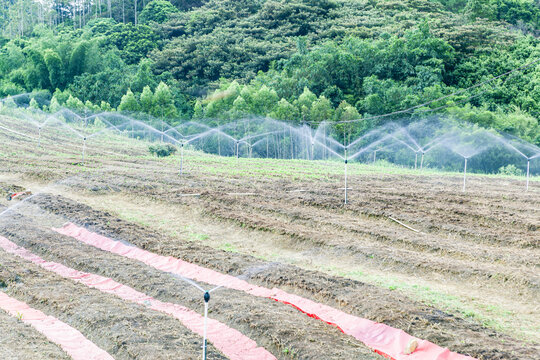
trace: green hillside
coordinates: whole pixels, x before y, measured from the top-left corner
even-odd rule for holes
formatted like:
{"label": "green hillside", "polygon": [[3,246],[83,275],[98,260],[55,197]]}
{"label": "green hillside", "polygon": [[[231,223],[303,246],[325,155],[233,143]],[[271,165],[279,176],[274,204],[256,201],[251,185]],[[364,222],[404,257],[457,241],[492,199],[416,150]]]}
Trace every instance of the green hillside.
{"label": "green hillside", "polygon": [[33,104],[51,110],[65,106],[76,109],[138,111],[165,119],[172,124],[194,118],[221,121],[252,115],[267,116],[296,123],[366,119],[353,124],[354,132],[361,132],[388,121],[407,120],[413,116],[443,113],[462,120],[514,134],[540,145],[540,130],[537,118],[540,114],[540,74],[536,63],[512,74],[434,102],[413,112],[380,118],[372,117],[429,102],[538,60],[540,51],[538,38],[540,10],[538,2],[511,0],[398,1],[380,0],[295,0],[291,1],[237,0],[183,1],[81,0],[76,8],[65,0],[8,0],[1,5],[0,97],[45,90],[50,102]]}

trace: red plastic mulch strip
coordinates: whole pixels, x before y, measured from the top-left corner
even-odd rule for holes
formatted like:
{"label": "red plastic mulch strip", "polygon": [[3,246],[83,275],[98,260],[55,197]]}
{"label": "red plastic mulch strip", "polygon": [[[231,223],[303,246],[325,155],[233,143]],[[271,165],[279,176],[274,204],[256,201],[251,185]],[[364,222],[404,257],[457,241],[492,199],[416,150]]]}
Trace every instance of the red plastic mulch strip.
{"label": "red plastic mulch strip", "polygon": [[[168,314],[176,318],[187,328],[201,336],[203,335],[204,318],[196,312],[177,304],[162,302],[134,289],[108,278],[98,275],[79,271],[54,262],[49,262],[8,240],[0,235],[0,247],[7,252],[18,256],[57,274],[101,291],[118,296],[124,300],[147,306],[148,308]],[[255,342],[238,331],[214,319],[208,319],[207,328],[207,338],[219,351],[232,360],[276,360],[274,356],[262,347],[258,347]],[[88,357],[78,359],[90,359]]]}
{"label": "red plastic mulch strip", "polygon": [[49,316],[38,310],[31,308],[27,304],[10,297],[6,294],[0,291],[0,308],[12,316],[19,318],[23,322],[30,325],[52,342],[58,345],[69,355],[76,360],[114,360],[108,353],[98,347],[78,331],[70,326],[54,317]]}
{"label": "red plastic mulch strip", "polygon": [[[62,228],[53,230],[76,239],[90,245],[122,256],[140,261],[159,270],[180,275],[184,277],[214,285],[242,291],[255,296],[269,298],[290,305],[311,317],[325,322],[336,327],[346,334],[351,335],[378,353],[394,360],[471,360],[475,358],[456,353],[425,340],[418,339],[399,329],[348,314],[336,309],[275,288],[269,289],[251,284],[246,281],[169,256],[162,256],[91,232],[72,223],[68,223]],[[414,339],[418,341],[418,348],[410,355],[404,354],[404,350],[409,342]]]}

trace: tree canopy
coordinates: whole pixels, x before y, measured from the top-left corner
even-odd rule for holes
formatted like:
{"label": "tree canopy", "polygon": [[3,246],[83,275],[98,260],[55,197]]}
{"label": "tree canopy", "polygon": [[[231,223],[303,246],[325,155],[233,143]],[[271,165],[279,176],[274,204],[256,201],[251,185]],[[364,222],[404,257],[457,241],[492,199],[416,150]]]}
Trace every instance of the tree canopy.
{"label": "tree canopy", "polygon": [[[233,119],[248,115],[267,116],[296,123],[340,122],[358,119],[356,131],[363,132],[386,121],[403,120],[418,112],[444,112],[485,127],[492,127],[539,143],[537,118],[540,114],[540,74],[536,65],[467,90],[471,86],[520,67],[538,58],[540,51],[538,38],[540,11],[537,3],[531,0],[378,0],[291,0],[152,0],[91,0],[71,2],[65,0],[15,1],[9,0],[0,5],[0,97],[43,90],[52,94],[51,107],[70,106],[143,112],[170,123],[192,119]],[[406,114],[375,119],[373,117],[426,103],[455,92],[459,93]]]}

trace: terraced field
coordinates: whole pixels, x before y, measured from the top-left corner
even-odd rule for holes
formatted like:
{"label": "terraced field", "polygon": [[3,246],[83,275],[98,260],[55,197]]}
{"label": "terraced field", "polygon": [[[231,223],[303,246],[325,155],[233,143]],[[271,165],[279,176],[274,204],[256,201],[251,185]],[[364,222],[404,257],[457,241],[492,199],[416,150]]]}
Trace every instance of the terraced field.
{"label": "terraced field", "polygon": [[[0,217],[0,291],[78,330],[86,339],[116,359],[200,358],[202,342],[203,294],[185,279],[192,279],[205,289],[226,284],[210,294],[209,359],[234,358],[323,359],[376,359],[382,357],[363,343],[361,334],[333,315],[338,313],[359,323],[365,319],[381,323],[452,351],[480,359],[536,359],[540,349],[540,273],[540,182],[534,178],[527,193],[522,179],[471,175],[466,193],[462,193],[460,174],[350,164],[349,203],[343,206],[342,164],[332,162],[222,158],[186,150],[185,174],[178,176],[179,156],[161,159],[148,156],[145,143],[113,137],[90,144],[85,165],[80,165],[80,144],[67,136],[45,135],[40,149],[33,139],[0,129],[0,186],[5,192],[29,189],[36,195],[21,202],[0,200],[0,214],[6,206],[14,206]],[[43,359],[68,357],[67,350],[44,337],[37,329],[24,324],[24,317],[10,316],[0,309],[0,329],[11,327],[10,338],[0,340],[1,353]],[[178,268],[155,266],[149,259],[162,259],[180,264]],[[112,243],[109,249],[90,241],[92,236]],[[3,118],[2,125],[13,129],[17,119]],[[145,259],[129,255],[132,249],[145,250]],[[415,355],[394,357],[421,359],[422,341]],[[33,132],[17,123],[19,131]],[[285,299],[298,300],[299,307]],[[211,276],[200,281],[207,270]]]}

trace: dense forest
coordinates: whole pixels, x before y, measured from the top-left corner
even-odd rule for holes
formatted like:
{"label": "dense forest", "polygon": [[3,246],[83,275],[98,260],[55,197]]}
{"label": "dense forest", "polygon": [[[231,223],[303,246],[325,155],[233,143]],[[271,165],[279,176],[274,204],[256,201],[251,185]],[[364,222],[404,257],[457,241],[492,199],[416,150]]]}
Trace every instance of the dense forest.
{"label": "dense forest", "polygon": [[[350,131],[359,133],[385,122],[438,113],[515,135],[540,145],[540,70],[537,62],[540,54],[540,1],[515,0],[192,0],[5,0],[0,5],[0,97],[32,92],[50,99],[45,105],[34,100],[33,104],[51,112],[64,106],[81,111],[113,110],[146,113],[173,124],[192,119],[211,119],[217,122],[253,115],[315,125],[323,121],[335,122],[360,119]],[[456,93],[410,112],[382,117],[375,116],[417,106]],[[489,81],[514,69],[519,70]]]}

